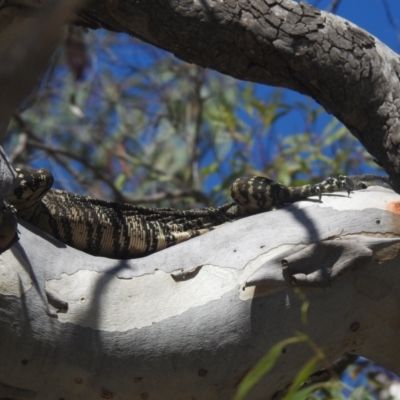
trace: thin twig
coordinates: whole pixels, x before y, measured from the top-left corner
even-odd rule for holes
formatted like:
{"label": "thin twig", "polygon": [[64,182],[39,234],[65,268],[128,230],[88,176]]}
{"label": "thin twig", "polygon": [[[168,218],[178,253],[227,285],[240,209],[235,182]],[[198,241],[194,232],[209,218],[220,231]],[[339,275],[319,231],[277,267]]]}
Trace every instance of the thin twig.
{"label": "thin twig", "polygon": [[395,31],[396,33],[397,31],[397,35],[399,38],[399,34],[397,22],[393,17],[393,15],[387,0],[382,0],[383,5],[385,10],[386,16],[389,22],[389,23]]}
{"label": "thin twig", "polygon": [[201,88],[203,84],[204,78],[204,74],[200,72],[201,77],[196,75],[195,94],[195,100],[193,105],[194,111],[194,119],[195,123],[194,132],[192,143],[192,148],[190,149],[191,157],[191,170],[192,174],[193,186],[198,189],[201,187],[201,183],[199,169],[199,160],[200,156],[199,152],[200,132],[203,116],[203,108],[204,102],[201,96]]}
{"label": "thin twig", "polygon": [[14,150],[9,157],[10,163],[14,164],[18,158],[19,157],[27,150],[28,138],[28,136],[26,132],[21,132],[18,137],[18,141],[17,145]]}
{"label": "thin twig", "polygon": [[340,6],[341,0],[333,0],[329,7],[328,6],[327,11],[334,14],[336,13],[339,6]]}

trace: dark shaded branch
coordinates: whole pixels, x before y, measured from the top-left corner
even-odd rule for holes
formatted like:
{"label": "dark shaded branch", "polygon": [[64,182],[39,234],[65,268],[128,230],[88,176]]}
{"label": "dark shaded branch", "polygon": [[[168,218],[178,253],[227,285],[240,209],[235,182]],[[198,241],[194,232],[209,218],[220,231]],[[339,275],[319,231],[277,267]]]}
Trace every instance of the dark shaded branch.
{"label": "dark shaded branch", "polygon": [[71,18],[71,13],[85,2],[81,0],[45,1],[12,0],[0,3],[0,88],[0,141],[4,138],[5,132],[13,111],[29,92],[48,66],[49,58],[55,46],[64,23]]}

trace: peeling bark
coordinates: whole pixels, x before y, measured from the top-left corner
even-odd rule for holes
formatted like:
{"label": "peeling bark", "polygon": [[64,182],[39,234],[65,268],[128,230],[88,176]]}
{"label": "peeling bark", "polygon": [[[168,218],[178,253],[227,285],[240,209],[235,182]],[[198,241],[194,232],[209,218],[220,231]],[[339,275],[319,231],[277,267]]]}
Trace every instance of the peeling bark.
{"label": "peeling bark", "polygon": [[[94,257],[69,248],[24,223],[19,243],[0,256],[0,355],[0,396],[5,386],[36,393],[41,400],[58,398],[90,400],[102,397],[124,399],[131,398],[221,400],[230,399],[248,370],[277,342],[305,330],[332,361],[346,353],[360,354],[400,373],[399,319],[400,283],[399,268],[400,215],[396,212],[400,197],[391,190],[371,188],[353,194],[350,198],[343,194],[324,196],[322,203],[304,201],[279,210],[250,217],[225,225],[212,232],[144,258],[120,261]],[[250,394],[249,399],[265,399],[284,389],[312,354],[308,345],[303,343],[287,348],[274,368]],[[299,287],[310,303],[306,328],[301,322],[301,300],[296,293]],[[258,273],[265,281],[253,281]]]}

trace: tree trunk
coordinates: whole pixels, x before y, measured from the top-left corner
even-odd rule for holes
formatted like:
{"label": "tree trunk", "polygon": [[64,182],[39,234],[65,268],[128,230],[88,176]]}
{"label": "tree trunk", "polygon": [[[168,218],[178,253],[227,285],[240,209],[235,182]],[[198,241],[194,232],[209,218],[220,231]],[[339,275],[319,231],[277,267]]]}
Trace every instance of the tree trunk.
{"label": "tree trunk", "polygon": [[[102,398],[230,400],[245,374],[277,342],[294,335],[296,331],[306,331],[331,361],[348,352],[363,355],[400,373],[398,306],[400,301],[399,248],[400,219],[396,212],[400,199],[393,191],[375,188],[355,193],[349,198],[343,193],[323,197],[323,203],[313,200],[301,202],[283,209],[246,218],[223,226],[207,234],[141,259],[122,261],[93,257],[68,247],[24,224],[20,228],[20,242],[1,256],[0,317],[0,350],[2,357],[0,376],[2,397],[24,398],[12,393],[13,388],[28,390],[42,400],[59,398],[88,400]],[[275,367],[250,394],[249,399],[269,398],[286,387],[313,352],[307,343],[288,346]],[[302,298],[297,289],[310,301],[307,326],[301,323]]]}

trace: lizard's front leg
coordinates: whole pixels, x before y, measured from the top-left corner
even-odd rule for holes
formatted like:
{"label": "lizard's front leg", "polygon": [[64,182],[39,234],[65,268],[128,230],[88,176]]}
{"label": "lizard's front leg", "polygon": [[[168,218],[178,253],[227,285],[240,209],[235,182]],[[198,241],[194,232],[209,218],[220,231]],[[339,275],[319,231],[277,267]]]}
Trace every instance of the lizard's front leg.
{"label": "lizard's front leg", "polygon": [[43,169],[15,168],[17,175],[15,181],[15,185],[13,193],[6,198],[6,202],[15,208],[18,216],[29,221],[43,198],[50,190],[53,184],[54,178],[50,171]]}

